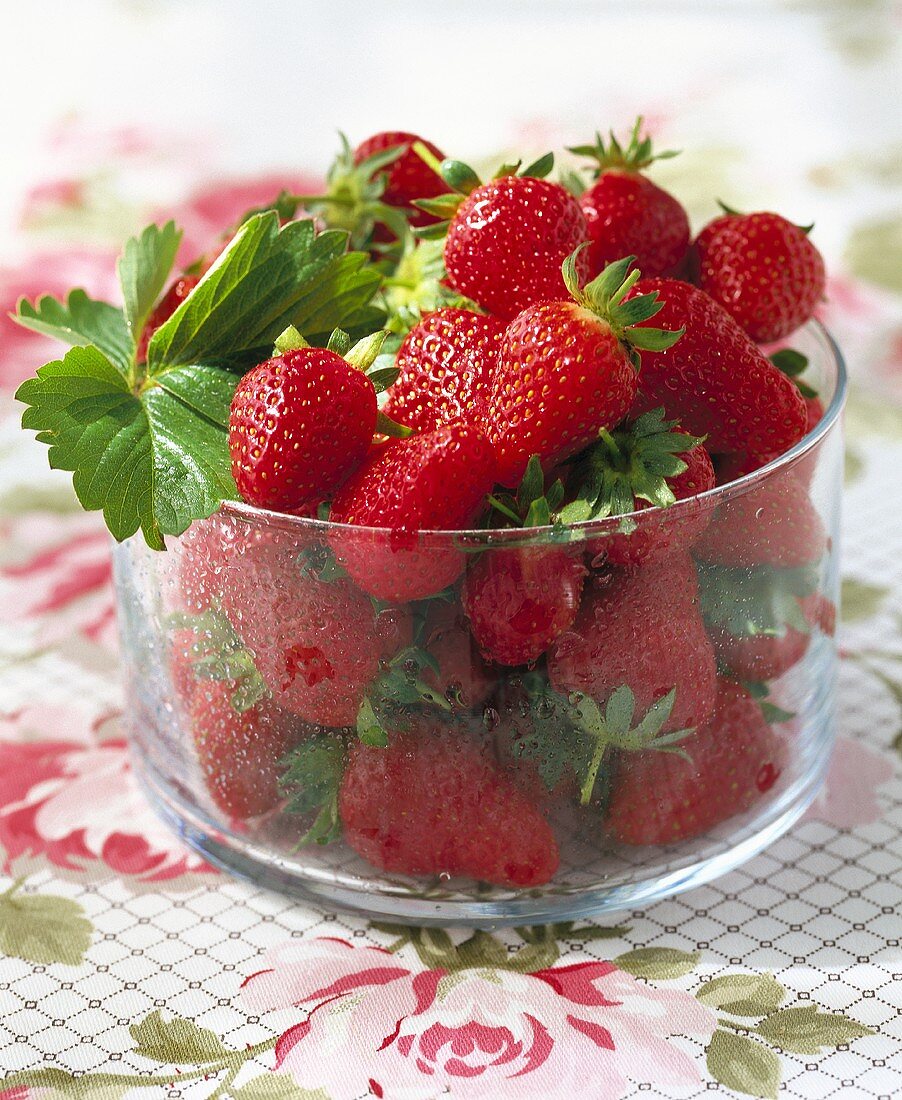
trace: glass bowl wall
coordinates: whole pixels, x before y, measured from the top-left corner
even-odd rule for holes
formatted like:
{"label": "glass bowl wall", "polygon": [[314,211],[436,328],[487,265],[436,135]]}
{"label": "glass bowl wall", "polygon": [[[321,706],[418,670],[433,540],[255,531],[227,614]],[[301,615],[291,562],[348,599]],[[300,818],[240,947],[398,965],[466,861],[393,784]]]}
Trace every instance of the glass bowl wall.
{"label": "glass bowl wall", "polygon": [[[841,410],[845,385],[842,359],[825,330],[812,323],[792,339],[828,409],[818,426],[788,454],[751,475],[668,509],[569,528],[405,534],[349,527],[229,505],[158,554],[136,537],[114,549],[131,744],[137,772],[161,815],[209,861],[266,886],[404,921],[480,924],[550,921],[644,903],[710,879],[741,863],[785,830],[804,810],[822,782],[834,738],[836,650],[832,629],[839,584],[837,552],[842,465]],[[471,632],[460,590],[499,573],[512,590],[497,589],[478,633],[511,664],[485,658]],[[599,719],[618,725],[609,703],[633,705],[632,733],[598,736]],[[564,625],[545,653],[525,655],[521,644],[544,614],[547,635]]]}

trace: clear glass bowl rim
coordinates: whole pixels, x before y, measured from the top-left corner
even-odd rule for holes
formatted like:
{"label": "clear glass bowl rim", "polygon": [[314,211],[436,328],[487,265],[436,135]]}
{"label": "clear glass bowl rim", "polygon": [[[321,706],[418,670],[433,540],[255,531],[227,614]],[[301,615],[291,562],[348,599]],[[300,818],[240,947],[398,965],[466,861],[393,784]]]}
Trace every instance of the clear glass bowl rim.
{"label": "clear glass bowl rim", "polygon": [[[826,350],[832,357],[836,380],[833,396],[820,421],[790,449],[766,465],[738,479],[700,494],[679,500],[665,509],[653,507],[636,512],[567,525],[565,538],[561,537],[560,529],[550,526],[522,528],[438,530],[420,530],[417,535],[431,543],[465,539],[468,546],[509,544],[524,545],[582,541],[617,529],[625,521],[636,520],[645,525],[654,516],[678,523],[681,516],[694,510],[699,501],[709,502],[712,507],[754,490],[784,470],[794,465],[821,442],[840,418],[847,397],[848,377],[845,361],[837,343],[825,326],[819,320],[811,320],[798,331],[812,330],[826,345]],[[295,531],[308,537],[332,531],[345,531],[349,536],[390,538],[392,528],[368,527],[297,516],[265,509],[240,501],[224,501],[211,518],[233,517],[251,526],[274,527]]]}

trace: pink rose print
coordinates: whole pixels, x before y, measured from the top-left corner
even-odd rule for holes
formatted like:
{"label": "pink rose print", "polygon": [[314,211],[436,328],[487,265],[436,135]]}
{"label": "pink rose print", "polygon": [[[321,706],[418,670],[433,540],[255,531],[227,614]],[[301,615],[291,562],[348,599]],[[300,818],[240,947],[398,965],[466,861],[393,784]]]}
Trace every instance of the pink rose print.
{"label": "pink rose print", "polygon": [[57,251],[34,252],[18,266],[0,269],[0,389],[13,389],[46,361],[61,357],[66,350],[60,343],[24,329],[7,315],[14,312],[19,298],[24,296],[32,302],[43,293],[63,298],[71,287],[82,287],[93,297],[118,302],[120,293],[116,279],[115,262],[117,253],[102,249],[92,251],[85,249],[62,248]]}
{"label": "pink rose print", "polygon": [[674,1033],[709,1040],[716,1022],[714,1013],[686,993],[647,986],[609,962],[589,962],[525,974],[491,968],[411,971],[386,951],[354,947],[342,940],[319,940],[279,947],[267,956],[268,969],[249,978],[243,988],[243,1000],[256,1012],[303,1006],[311,1011],[306,1020],[287,1029],[277,1044],[275,1069],[293,1074],[300,1088],[323,1088],[333,1100],[353,1100],[368,1088],[374,1095],[409,1100],[428,1100],[448,1090],[453,1097],[494,1099],[524,1095],[585,1097],[589,1100],[618,1100],[633,1081],[680,1086],[699,1084],[700,1076],[691,1058],[669,1040]]}
{"label": "pink rose print", "polygon": [[894,767],[892,761],[878,751],[859,741],[840,736],[836,742],[825,784],[805,815],[806,820],[817,820],[825,822],[839,829],[850,829],[856,826],[874,823],[882,818],[883,812],[877,797],[878,788],[894,777]]}
{"label": "pink rose print", "polygon": [[24,556],[0,567],[0,622],[35,624],[38,645],[56,645],[76,634],[114,651],[117,645],[115,612],[111,580],[110,539],[99,516],[77,513],[66,517],[30,514],[8,523],[2,533],[10,545],[29,548]]}
{"label": "pink rose print", "polygon": [[119,874],[150,882],[169,880],[189,872],[212,870],[178,843],[172,834],[158,821],[133,780],[125,741],[115,740],[96,745],[65,741],[24,742],[0,740],[0,849],[6,853],[2,866],[7,872],[18,857],[42,855],[57,867],[78,870],[86,861],[99,860]]}

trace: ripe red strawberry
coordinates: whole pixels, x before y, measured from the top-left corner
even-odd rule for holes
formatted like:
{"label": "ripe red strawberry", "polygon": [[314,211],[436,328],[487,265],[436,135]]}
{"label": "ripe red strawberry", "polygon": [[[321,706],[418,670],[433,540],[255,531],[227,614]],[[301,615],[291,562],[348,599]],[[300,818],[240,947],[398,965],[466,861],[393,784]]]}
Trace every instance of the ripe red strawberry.
{"label": "ripe red strawberry", "polygon": [[486,701],[494,685],[494,680],[477,650],[459,605],[437,600],[432,601],[423,631],[422,645],[438,664],[438,672],[428,667],[421,672],[423,680],[439,694],[450,702],[453,709],[476,709]]}
{"label": "ripe red strawberry", "polygon": [[586,570],[581,558],[568,549],[525,548],[491,549],[477,558],[468,568],[462,592],[462,602],[475,641],[486,658],[499,664],[513,666],[535,662],[562,632],[571,626],[579,608]]}
{"label": "ripe red strawberry", "polygon": [[695,282],[733,316],[746,333],[756,342],[765,343],[783,339],[811,318],[825,290],[825,268],[823,259],[803,229],[777,214],[769,212],[742,214],[728,212],[709,223],[698,236],[693,246],[691,262]]}
{"label": "ripe red strawberry", "polygon": [[718,659],[731,674],[742,680],[754,682],[760,682],[779,677],[801,660],[807,651],[811,635],[788,626],[782,635],[734,635],[720,628],[709,629]]}
{"label": "ripe red strawberry", "polygon": [[664,731],[702,726],[709,717],[714,704],[716,671],[713,650],[700,615],[695,570],[688,555],[675,554],[660,564],[632,571],[615,571],[588,581],[582,607],[571,628],[560,635],[548,653],[548,672],[553,687],[560,693],[580,692],[603,704],[619,686],[626,685],[634,692],[636,712],[642,714],[674,688],[677,696]]}
{"label": "ripe red strawberry", "polygon": [[380,661],[410,629],[378,622],[371,600],[345,579],[324,582],[310,576],[300,577],[291,585],[286,571],[280,584],[263,583],[255,594],[250,593],[237,628],[254,654],[258,668],[278,705],[312,723],[333,727],[353,725],[368,688],[378,672]]}
{"label": "ripe red strawberry", "polygon": [[673,512],[669,510],[677,502],[710,490],[715,483],[712,461],[698,438],[679,431],[677,421],[665,421],[662,408],[625,422],[616,431],[601,431],[599,441],[581,454],[567,480],[572,500],[560,510],[561,519],[570,523],[630,514],[628,532],[615,531],[589,541],[588,548],[596,566],[605,561],[612,565],[636,566],[659,561],[674,552],[687,550],[706,527],[713,505],[700,501],[683,504]]}
{"label": "ripe red strawberry", "polygon": [[[758,455],[746,452],[737,452],[730,454],[719,456],[716,466],[717,483],[722,485],[738,479],[764,466],[780,457],[781,452],[772,452]],[[824,408],[820,398],[803,396],[806,409],[806,435],[813,430],[823,417]],[[810,485],[816,466],[817,456],[808,454],[794,464],[793,470],[805,486]]]}
{"label": "ripe red strawberry", "polygon": [[337,558],[361,589],[380,599],[402,602],[435,594],[453,582],[465,567],[465,555],[449,546],[447,537],[434,541],[419,532],[465,530],[478,516],[495,479],[495,455],[491,444],[478,428],[458,423],[375,447],[365,464],[335,495],[329,519],[360,528],[382,528],[388,530],[335,530],[330,538]]}
{"label": "ripe red strawberry", "polygon": [[[229,444],[234,480],[243,499],[257,506],[285,511],[298,509],[311,501],[319,501],[337,489],[364,460],[376,429],[377,409],[375,388],[362,369],[376,357],[367,353],[350,361],[330,350],[303,346],[284,351],[254,368],[239,381],[233,396],[229,419]],[[357,348],[348,353],[353,358]]]}
{"label": "ripe red strawberry", "polygon": [[418,875],[459,875],[503,886],[532,887],[547,883],[558,869],[559,855],[553,832],[539,810],[498,768],[486,750],[450,729],[438,728],[417,731],[417,735],[395,734],[386,748],[371,747],[358,743],[351,748],[339,793],[339,808],[347,843],[370,863],[386,871]]}
{"label": "ripe red strawberry", "polygon": [[728,500],[719,506],[706,530],[694,546],[694,553],[702,561],[732,567],[749,567],[769,565],[785,568],[798,567],[817,560],[826,548],[826,533],[821,520],[808,495],[807,488],[790,469],[770,476],[759,485]]}
{"label": "ripe red strawberry", "polygon": [[156,331],[175,311],[178,307],[188,296],[200,280],[200,275],[183,275],[174,281],[167,290],[163,297],[153,310],[147,320],[139,338],[136,353],[137,362],[145,362],[148,346],[151,338]]}
{"label": "ripe red strawberry", "polygon": [[419,431],[427,431],[458,420],[479,425],[485,421],[489,389],[506,325],[497,319],[462,309],[440,309],[427,315],[411,329],[397,352],[395,364],[399,372],[397,379],[388,390],[384,411],[391,419]]}
{"label": "ripe red strawberry", "polygon": [[784,764],[785,746],[764,719],[758,704],[744,688],[730,680],[718,680],[715,711],[707,724],[679,743],[692,762],[679,755],[656,752],[636,753],[622,756],[614,788],[607,810],[606,825],[613,836],[624,843],[635,845],[667,844],[697,836],[736,814],[746,811],[776,784]]}
{"label": "ripe red strawberry", "polygon": [[668,415],[679,419],[684,430],[706,438],[706,447],[710,452],[751,451],[760,453],[785,451],[805,435],[806,409],[796,385],[764,356],[727,312],[701,290],[676,279],[640,279],[634,293],[658,293],[664,305],[655,321],[672,328],[682,325],[686,330],[675,346],[642,354],[640,393],[634,409],[637,414],[663,405]]}
{"label": "ripe red strawberry", "polygon": [[[578,202],[562,185],[534,177],[507,175],[477,187],[461,203],[449,224],[444,251],[449,285],[491,313],[508,321],[532,304],[561,298],[566,293],[561,274],[561,263],[587,238],[586,220]],[[585,257],[580,259],[580,271],[588,273]]]}
{"label": "ripe red strawberry", "polygon": [[278,781],[280,773],[279,762],[310,730],[295,717],[279,709],[268,701],[242,712],[235,711],[232,704],[233,685],[222,681],[205,679],[197,681],[191,704],[192,734],[204,783],[210,796],[219,809],[233,818],[251,818],[272,809],[280,800]]}
{"label": "ripe red strawberry", "polygon": [[598,133],[595,144],[572,147],[570,151],[594,159],[595,181],[581,196],[580,203],[586,218],[590,244],[588,254],[591,274],[597,274],[607,265],[626,255],[634,255],[639,269],[648,277],[674,274],[682,264],[690,244],[690,227],[686,211],[674,197],[641,173],[653,160],[671,157],[673,153],[653,154],[650,138],[639,140],[642,117],[636,123],[629,143],[624,150],[612,133],[608,145]]}
{"label": "ripe red strawberry", "polygon": [[630,257],[608,267],[601,275],[580,290],[575,253],[563,264],[563,278],[572,298],[529,306],[510,323],[502,343],[490,397],[490,430],[498,457],[498,480],[507,487],[519,484],[531,456],[537,455],[544,469],[552,468],[596,439],[600,430],[614,427],[629,410],[637,393],[636,348],[667,347],[679,338],[679,332],[633,327],[638,318],[651,318],[662,307],[654,293],[625,305],[622,300],[639,277],[638,271],[627,276]]}
{"label": "ripe red strawberry", "polygon": [[388,131],[375,134],[358,145],[353,154],[353,162],[357,166],[376,155],[401,146],[401,153],[380,171],[384,178],[384,189],[381,195],[381,201],[389,206],[411,208],[408,216],[411,226],[427,225],[435,221],[434,217],[421,210],[414,209],[412,204],[419,199],[427,199],[444,193],[447,189],[445,182],[412,148],[415,143],[421,143],[439,162],[445,158],[437,146],[413,133],[401,131]]}

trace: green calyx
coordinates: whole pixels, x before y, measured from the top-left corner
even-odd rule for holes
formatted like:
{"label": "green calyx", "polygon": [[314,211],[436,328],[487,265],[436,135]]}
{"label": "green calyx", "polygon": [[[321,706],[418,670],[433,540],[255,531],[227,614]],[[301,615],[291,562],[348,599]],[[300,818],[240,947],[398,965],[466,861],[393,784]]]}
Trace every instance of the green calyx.
{"label": "green calyx", "polygon": [[606,752],[610,747],[624,752],[659,751],[689,759],[685,751],[678,744],[695,731],[692,727],[665,733],[661,732],[672,711],[676,696],[676,687],[653,703],[639,722],[633,727],[635,712],[635,696],[628,685],[621,685],[609,697],[603,712],[594,700],[586,696],[574,704],[582,728],[594,741],[593,751],[581,785],[580,802],[585,805],[591,800],[598,772]]}
{"label": "green calyx", "polygon": [[[464,199],[484,183],[472,167],[463,162],[448,158],[440,162],[422,143],[414,143],[413,150],[426,164],[448,184],[449,192],[432,198],[414,201],[415,206],[440,219],[438,223],[413,230],[414,235],[420,239],[433,240],[444,238],[451,220]],[[553,170],[555,156],[550,151],[523,168],[522,161],[502,164],[491,178],[496,179],[512,176],[536,178],[545,178]]]}
{"label": "green calyx", "polygon": [[544,476],[539,456],[531,455],[523,478],[516,494],[500,493],[488,496],[488,502],[498,516],[502,517],[515,527],[549,526],[555,521],[566,492],[559,478],[546,490]]}
{"label": "green calyx", "polygon": [[793,349],[787,348],[777,351],[769,356],[771,362],[784,374],[792,379],[802,396],[810,399],[818,396],[818,391],[800,378],[808,366],[808,358],[801,353]]}
{"label": "green calyx", "polygon": [[428,669],[438,675],[440,670],[435,658],[421,646],[412,645],[402,650],[386,663],[383,670],[371,686],[359,709],[356,727],[358,739],[369,746],[382,747],[388,746],[388,730],[403,728],[409,725],[410,707],[428,707],[450,712],[452,704],[423,679],[423,673]]}
{"label": "green calyx", "polygon": [[639,138],[644,119],[638,115],[629,139],[625,146],[620,143],[612,131],[609,132],[609,139],[606,143],[600,132],[596,132],[594,143],[568,147],[568,151],[580,156],[588,157],[595,161],[593,168],[596,178],[608,169],[615,168],[630,171],[640,171],[657,160],[669,159],[677,155],[679,151],[654,152],[650,137]]}
{"label": "green calyx", "polygon": [[[366,374],[378,395],[395,382],[399,371],[394,365],[374,367],[380,357],[383,345],[390,334],[385,330],[380,330],[362,338],[352,345],[349,333],[337,328],[331,333],[326,348],[341,357],[352,367]],[[276,340],[273,349],[273,356],[283,355],[291,351],[309,348],[309,344],[294,326],[288,326]],[[392,420],[379,409],[377,413],[376,433],[395,438],[406,438],[414,434],[413,429]]]}
{"label": "green calyx", "polygon": [[441,308],[460,308],[478,311],[479,307],[475,303],[452,290],[444,281],[447,275],[443,258],[443,242],[439,240],[417,240],[409,233],[405,238],[395,269],[382,282],[381,301],[387,315],[386,326],[390,332],[403,336],[420,321],[424,314]]}
{"label": "green calyx", "polygon": [[[721,200],[717,198],[716,203],[726,215],[738,216],[740,217],[747,216],[747,212],[737,210],[729,206]],[[815,223],[812,222],[807,225],[800,225],[792,223],[803,235],[808,236],[814,228]]]}
{"label": "green calyx", "polygon": [[562,273],[565,284],[573,300],[607,322],[617,338],[625,345],[636,368],[640,365],[637,350],[661,351],[673,346],[684,332],[684,328],[674,331],[635,326],[657,314],[663,306],[656,291],[624,300],[641,277],[641,273],[637,268],[629,269],[637,257],[628,256],[611,263],[594,279],[584,287],[580,286],[577,262],[579,255],[589,244],[583,243],[562,263]]}
{"label": "green calyx", "polygon": [[698,562],[701,611],[706,622],[739,637],[764,636],[783,637],[789,627],[802,633],[809,633],[811,629],[799,601],[817,590],[818,568],[814,564],[790,569],[760,566],[752,570],[707,564]]}
{"label": "green calyx", "polygon": [[341,150],[328,171],[326,192],[322,194],[279,196],[285,207],[293,202],[295,210],[302,205],[308,212],[320,215],[330,228],[346,230],[349,234],[352,249],[366,244],[377,222],[385,226],[399,238],[409,230],[408,222],[403,210],[381,202],[386,183],[384,171],[404,152],[405,145],[398,145],[378,152],[355,165],[353,151],[345,134],[340,133]]}
{"label": "green calyx", "polygon": [[539,673],[527,673],[520,680],[527,699],[519,717],[527,722],[527,732],[513,742],[514,754],[534,761],[547,788],[552,791],[565,774],[572,773],[579,784],[581,805],[599,801],[609,783],[611,769],[605,765],[610,749],[625,752],[659,751],[686,757],[686,752],[678,744],[695,731],[689,728],[663,733],[662,729],[670,717],[676,699],[676,687],[654,702],[639,721],[635,724],[635,697],[629,685],[621,685],[611,694],[603,708],[593,699],[580,693],[562,696]]}
{"label": "green calyx", "polygon": [[299,846],[311,843],[325,845],[340,838],[342,830],[338,804],[338,796],[346,758],[346,743],[338,733],[323,732],[303,741],[281,763],[284,770],[279,782],[280,792],[289,799],[285,808],[288,813],[306,816],[315,813],[314,821],[298,842]]}
{"label": "green calyx", "polygon": [[[342,329],[336,327],[329,337],[326,348],[343,358],[350,366],[368,375],[377,393],[383,392],[397,377],[397,370],[380,365],[377,369],[373,369],[380,357],[384,343],[390,335],[387,330],[378,330],[353,343],[348,333]],[[277,337],[273,347],[273,356],[277,357],[293,351],[312,347],[294,326],[289,326]]]}
{"label": "green calyx", "polygon": [[665,421],[663,407],[644,414],[625,427],[614,431],[601,430],[598,442],[582,452],[575,464],[571,485],[579,485],[574,499],[561,509],[560,517],[563,522],[571,523],[627,514],[635,510],[637,498],[664,509],[677,501],[667,480],[684,472],[688,466],[680,456],[702,443],[704,438],[673,430],[679,421]]}
{"label": "green calyx", "polygon": [[209,680],[232,683],[234,687],[230,702],[237,713],[243,713],[270,696],[270,692],[256,666],[253,655],[244,645],[224,614],[210,610],[197,615],[174,613],[168,617],[167,624],[171,630],[190,631],[195,637],[188,650],[193,676],[199,680]]}

